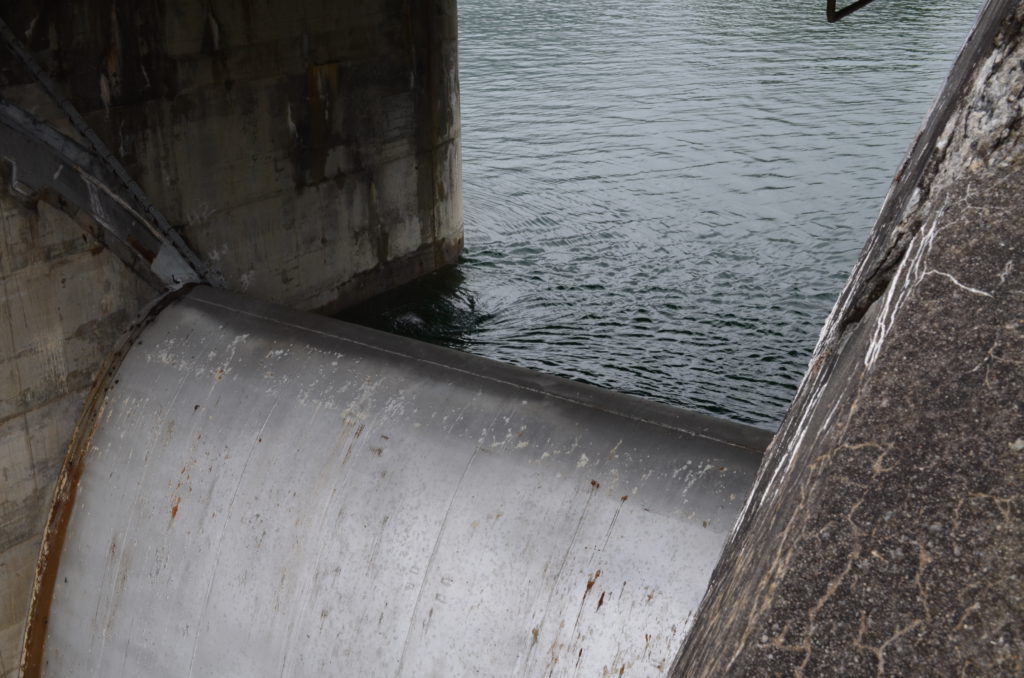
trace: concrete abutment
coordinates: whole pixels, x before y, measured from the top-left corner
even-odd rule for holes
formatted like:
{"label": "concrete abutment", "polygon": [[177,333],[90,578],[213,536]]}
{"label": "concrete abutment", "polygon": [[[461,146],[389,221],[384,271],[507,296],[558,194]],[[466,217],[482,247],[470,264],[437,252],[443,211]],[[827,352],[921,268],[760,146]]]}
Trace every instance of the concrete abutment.
{"label": "concrete abutment", "polygon": [[989,1],[896,179],[862,255],[825,328],[797,397],[768,450],[750,501],[719,564],[672,676],[1014,676],[1024,674],[1024,500],[1024,275],[1024,133],[1024,4],[1018,0]]}

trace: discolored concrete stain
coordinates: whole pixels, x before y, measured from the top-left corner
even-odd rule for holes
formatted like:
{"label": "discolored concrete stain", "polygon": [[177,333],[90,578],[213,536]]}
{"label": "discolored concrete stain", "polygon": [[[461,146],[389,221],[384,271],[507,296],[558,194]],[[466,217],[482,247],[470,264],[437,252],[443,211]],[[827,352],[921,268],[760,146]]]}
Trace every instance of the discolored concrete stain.
{"label": "discolored concrete stain", "polygon": [[[91,0],[85,3],[58,3],[41,10],[26,1],[6,4],[2,16],[64,86],[69,97],[167,217],[211,267],[221,270],[231,287],[300,308],[336,310],[456,260],[462,239],[455,6],[447,0],[414,4],[376,2],[353,8],[320,0],[232,7],[196,2],[176,3]],[[26,73],[5,54],[0,60],[4,96],[63,130],[67,125]]]}
{"label": "discolored concrete stain", "polygon": [[774,441],[739,525],[713,577],[712,586],[672,674],[679,676],[1005,676],[1024,674],[1024,467],[1021,461],[1024,391],[1024,224],[1020,205],[1024,187],[1024,2],[990,1],[894,186],[858,265],[827,324],[796,401]]}

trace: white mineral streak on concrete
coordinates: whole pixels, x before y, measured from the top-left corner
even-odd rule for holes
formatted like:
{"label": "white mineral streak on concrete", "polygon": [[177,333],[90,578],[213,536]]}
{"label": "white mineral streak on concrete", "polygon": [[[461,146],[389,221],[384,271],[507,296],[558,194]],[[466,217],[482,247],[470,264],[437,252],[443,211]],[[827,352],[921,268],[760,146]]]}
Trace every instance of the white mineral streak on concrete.
{"label": "white mineral streak on concrete", "polygon": [[101,74],[99,77],[99,84],[100,98],[106,112],[109,119],[111,100],[111,94],[109,82],[106,74]]}
{"label": "white mineral streak on concrete", "polygon": [[[777,496],[782,479],[790,472],[797,451],[800,447],[810,427],[811,417],[816,410],[827,383],[821,380],[815,387],[812,397],[804,409],[795,433],[792,438],[792,442],[787,448],[784,456],[776,464],[771,477],[760,499],[758,507],[763,506],[768,499],[773,499]],[[748,507],[752,498],[753,492],[747,501]],[[743,513],[747,510],[745,505]]]}
{"label": "white mineral streak on concrete", "polygon": [[220,50],[220,28],[212,12],[208,12],[208,22],[211,33],[214,52]]}
{"label": "white mineral streak on concrete", "polygon": [[949,273],[944,272],[933,269],[929,269],[924,272],[924,275],[936,275],[941,276],[949,280],[962,289],[972,294],[989,297],[991,298],[992,294],[979,289],[968,286],[962,283]]}
{"label": "white mineral streak on concrete", "polygon": [[294,122],[291,104],[289,103],[286,110],[286,119],[288,128],[291,136],[297,138],[298,134],[297,128]]}
{"label": "white mineral streak on concrete", "polygon": [[877,359],[886,340],[895,323],[900,310],[927,272],[924,261],[931,249],[938,231],[938,225],[945,211],[944,206],[927,227],[914,235],[884,296],[883,303],[876,320],[876,324],[864,358],[864,367],[870,369]]}
{"label": "white mineral streak on concrete", "polygon": [[[862,257],[856,265],[846,285],[833,306],[820,331],[817,343],[808,363],[809,370],[824,352],[826,347],[831,346],[838,338],[841,321],[848,316],[849,308],[855,297],[852,291],[861,287],[861,282],[867,266],[867,259]],[[866,250],[876,246],[877,234],[872,233],[869,239],[869,244]],[[798,393],[803,385],[801,382]]]}
{"label": "white mineral streak on concrete", "polygon": [[1004,284],[1008,275],[1012,272],[1013,268],[1013,261],[1009,260],[1004,266],[999,276],[1000,284]]}

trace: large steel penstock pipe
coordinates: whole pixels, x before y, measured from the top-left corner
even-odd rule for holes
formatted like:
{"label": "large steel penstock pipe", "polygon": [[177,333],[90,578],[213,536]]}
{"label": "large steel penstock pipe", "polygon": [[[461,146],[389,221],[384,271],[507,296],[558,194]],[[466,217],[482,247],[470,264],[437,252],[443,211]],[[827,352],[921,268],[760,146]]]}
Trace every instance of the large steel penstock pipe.
{"label": "large steel penstock pipe", "polygon": [[750,489],[768,433],[326,319],[282,309],[200,286],[156,309],[117,355],[91,397],[66,463],[47,531],[26,644],[27,676],[578,676],[662,675],[677,652],[728,533]]}

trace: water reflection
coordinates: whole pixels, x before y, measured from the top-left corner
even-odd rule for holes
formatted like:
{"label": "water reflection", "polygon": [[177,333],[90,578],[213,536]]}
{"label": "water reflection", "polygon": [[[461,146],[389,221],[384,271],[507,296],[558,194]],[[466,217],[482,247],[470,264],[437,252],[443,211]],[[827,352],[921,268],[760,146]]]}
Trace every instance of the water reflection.
{"label": "water reflection", "polygon": [[518,364],[747,422],[775,425],[788,405],[823,322],[864,241],[896,167],[947,71],[981,3],[947,0],[876,3],[836,24],[826,24],[822,5],[795,0],[758,5],[710,0],[576,0],[548,1],[462,0],[459,10],[466,232],[464,263],[353,315],[363,322]]}

